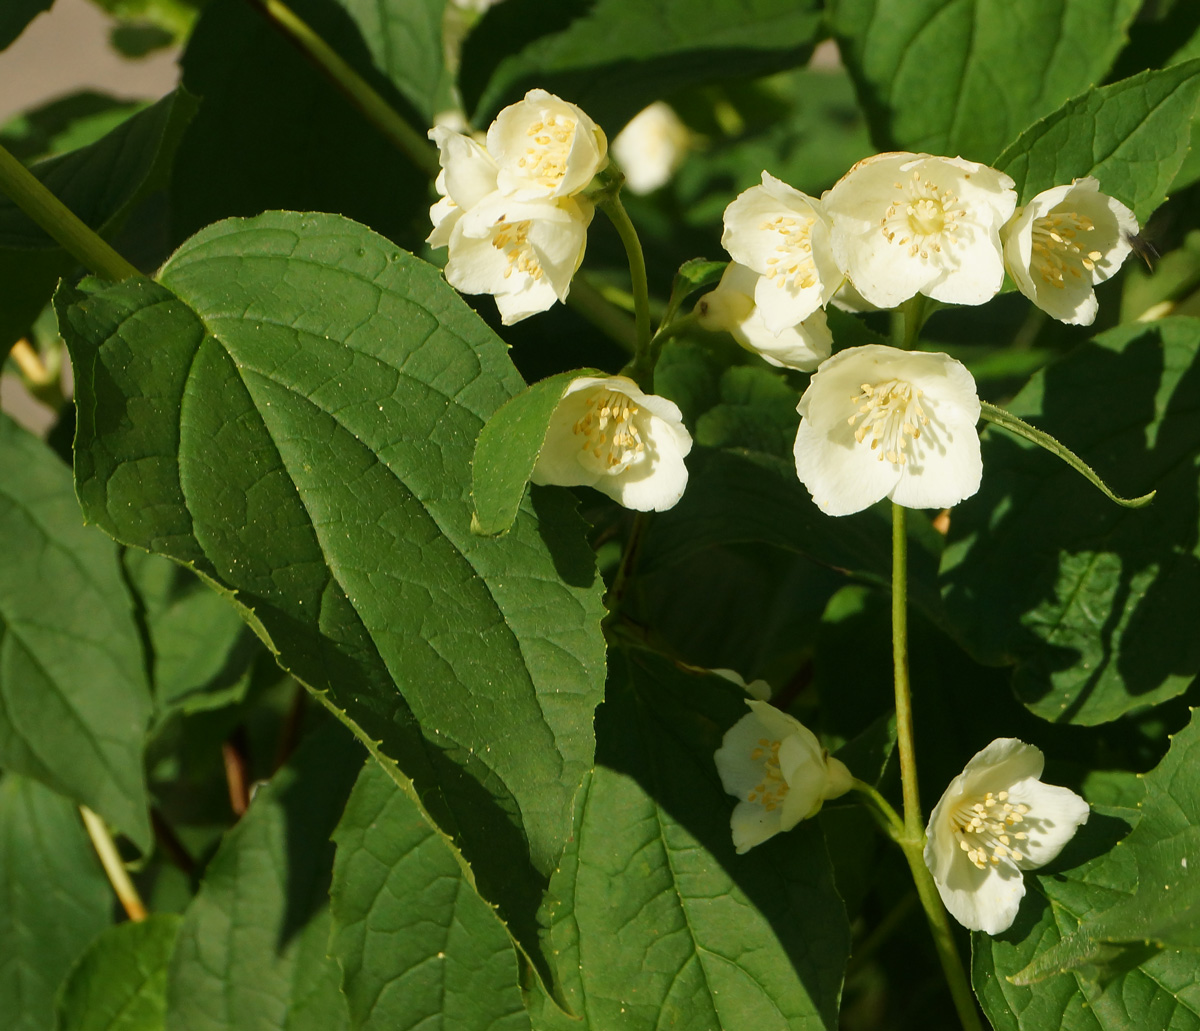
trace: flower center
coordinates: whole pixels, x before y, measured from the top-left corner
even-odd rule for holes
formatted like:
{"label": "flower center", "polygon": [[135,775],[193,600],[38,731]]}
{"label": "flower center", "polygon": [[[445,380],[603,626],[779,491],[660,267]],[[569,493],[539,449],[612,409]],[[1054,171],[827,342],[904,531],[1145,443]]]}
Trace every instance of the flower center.
{"label": "flower center", "polygon": [[1042,280],[1056,288],[1065,288],[1066,276],[1090,281],[1095,262],[1103,256],[1102,252],[1094,250],[1084,251],[1078,236],[1094,230],[1095,226],[1089,219],[1074,212],[1054,212],[1033,221],[1031,266]]}
{"label": "flower center", "polygon": [[765,275],[779,287],[794,285],[800,289],[809,289],[817,285],[818,279],[812,255],[811,231],[816,219],[811,216],[796,217],[781,215],[772,219],[768,219],[760,225],[760,230],[776,233],[780,238],[775,249],[777,253],[767,259]]}
{"label": "flower center", "polygon": [[529,276],[535,280],[540,280],[544,273],[536,254],[527,237],[532,223],[528,220],[512,223],[506,223],[502,215],[493,233],[492,246],[504,253],[507,263],[502,277],[508,280],[515,270]]}
{"label": "flower center", "polygon": [[931,253],[940,253],[943,246],[952,244],[956,237],[958,222],[966,213],[964,208],[958,207],[959,199],[951,190],[941,190],[930,180],[922,180],[919,172],[914,170],[910,179],[893,184],[900,196],[891,202],[880,222],[882,233],[888,242],[908,249],[908,256],[928,260]]}
{"label": "flower center", "polygon": [[646,448],[634,419],[641,410],[628,396],[615,391],[601,391],[592,395],[586,402],[586,413],[573,425],[573,433],[584,438],[579,458],[586,466],[593,467],[598,463],[602,471],[616,473],[624,471]]}
{"label": "flower center", "polygon": [[747,794],[747,800],[760,805],[769,812],[781,805],[790,788],[784,779],[779,765],[778,752],[782,741],[760,738],[751,753],[751,760],[763,763],[763,780]]}
{"label": "flower center", "polygon": [[989,792],[981,799],[972,802],[963,800],[950,815],[956,839],[970,861],[979,869],[986,869],[989,863],[998,864],[1003,858],[1018,862],[1026,856],[1021,852],[1019,843],[1028,839],[1028,833],[1014,828],[1025,822],[1030,809],[1025,803],[1010,803],[1008,791],[1001,791],[995,794]]}
{"label": "flower center", "polygon": [[903,467],[907,462],[906,448],[921,437],[921,427],[930,422],[920,402],[923,392],[904,381],[893,379],[873,386],[867,383],[861,384],[859,394],[850,399],[857,409],[846,421],[852,426],[861,419],[855,433],[855,440],[861,444],[870,438],[870,449],[879,451],[878,458]]}
{"label": "flower center", "polygon": [[517,163],[528,176],[549,189],[555,188],[566,173],[568,157],[576,130],[576,121],[568,116],[555,114],[545,119],[533,122],[526,131],[531,143]]}

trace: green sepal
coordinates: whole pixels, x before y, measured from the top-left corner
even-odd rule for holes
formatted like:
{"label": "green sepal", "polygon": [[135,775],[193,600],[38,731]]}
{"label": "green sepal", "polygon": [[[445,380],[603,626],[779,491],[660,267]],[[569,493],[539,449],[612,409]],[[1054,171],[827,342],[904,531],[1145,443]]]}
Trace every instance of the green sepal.
{"label": "green sepal", "polygon": [[1112,501],[1126,508],[1142,508],[1155,498],[1156,490],[1135,498],[1123,498],[1115,494],[1091,467],[1053,436],[1025,422],[1016,416],[990,403],[981,401],[981,414],[982,418],[1038,445],[1060,458],[1100,490]]}
{"label": "green sepal", "polygon": [[483,537],[505,534],[512,526],[543,444],[550,418],[572,380],[581,377],[607,375],[594,369],[579,369],[558,374],[534,384],[505,402],[485,424],[478,437],[472,463],[472,495],[474,506],[470,529]]}

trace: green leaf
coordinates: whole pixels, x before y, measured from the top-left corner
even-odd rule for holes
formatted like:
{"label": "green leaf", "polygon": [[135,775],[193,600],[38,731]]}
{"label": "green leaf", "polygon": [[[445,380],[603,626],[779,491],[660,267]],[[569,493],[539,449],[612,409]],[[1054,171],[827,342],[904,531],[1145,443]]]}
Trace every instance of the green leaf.
{"label": "green leaf", "polygon": [[[171,185],[172,241],[176,243],[220,218],[278,209],[338,212],[362,222],[412,250],[418,248],[429,231],[428,207],[432,200],[429,180],[324,76],[276,26],[244,0],[211,0],[204,8],[181,59],[185,87],[205,100],[182,142]],[[374,68],[372,55],[358,27],[338,4],[317,0],[293,0],[287,5],[384,97],[419,126],[421,122],[387,78]]]}
{"label": "green leaf", "polygon": [[597,717],[599,764],[576,800],[576,831],[547,895],[548,943],[562,980],[566,1003],[592,1027],[629,1029],[739,1027],[836,1028],[842,973],[849,946],[848,927],[819,828],[809,821],[740,857],[734,853],[728,820],[735,801],[724,794],[712,758],[724,731],[745,713],[744,695],[719,677],[688,676],[656,656],[638,653],[615,657],[606,702]]}
{"label": "green leaf", "polygon": [[533,469],[541,450],[551,416],[572,380],[582,376],[605,375],[592,368],[561,373],[534,384],[504,403],[488,420],[479,435],[472,462],[474,512],[471,525],[473,531],[483,535],[506,534],[515,520]]}
{"label": "green leaf", "polygon": [[256,1031],[261,1028],[287,1028],[291,1031],[340,1031],[349,1027],[346,1005],[338,987],[339,975],[336,963],[326,955],[330,925],[328,896],[334,849],[329,840],[363,760],[362,748],[336,724],[328,723],[304,742],[290,763],[257,792],[243,819],[227,834],[206,870],[202,887],[185,912],[168,970],[166,1031]]}
{"label": "green leaf", "polygon": [[37,783],[9,773],[0,778],[0,888],[4,901],[0,908],[0,1013],[4,1014],[6,1031],[45,1031],[52,1026],[54,997],[62,978],[93,938],[112,922],[113,896],[74,804]]}
{"label": "green leaf", "polygon": [[8,0],[0,12],[0,50],[5,49],[18,38],[25,28],[36,16],[50,8],[54,0]]}
{"label": "green leaf", "polygon": [[150,714],[150,695],[130,596],[122,580],[117,549],[94,529],[84,528],[68,470],[42,442],[0,415],[0,539],[5,542],[5,559],[0,565],[0,766],[36,779],[99,813],[147,852],[151,844],[147,791],[142,765],[145,732]]}
{"label": "green leaf", "polygon": [[1196,457],[1200,450],[1200,425],[1191,414],[1200,403],[1200,320],[1178,318],[1114,329],[1035,375],[1008,408],[1070,446],[1121,494],[1159,490],[1155,503],[1139,511],[1117,508],[1072,470],[1036,446],[989,428],[983,435],[984,476],[981,492],[954,510],[942,570],[945,607],[964,642],[976,657],[991,664],[1016,663],[1012,682],[1019,697],[1038,715],[1053,721],[1096,724],[1182,693],[1200,669],[1200,644],[1189,616],[1200,604],[1200,551]]}
{"label": "green leaf", "polygon": [[335,0],[356,23],[375,65],[414,106],[423,117],[426,125],[432,125],[436,114],[453,106],[452,77],[445,64],[446,44],[443,37],[447,0]]}
{"label": "green leaf", "polygon": [[243,699],[249,686],[249,670],[262,649],[233,606],[186,568],[156,555],[127,549],[122,559],[140,604],[152,654],[152,679],[157,721],[174,711],[190,714],[237,703]]}
{"label": "green leaf", "polygon": [[24,162],[61,154],[93,144],[132,116],[148,106],[145,102],[124,100],[90,90],[86,90],[58,98],[36,108],[19,114],[0,128],[0,141],[15,157]]}
{"label": "green leaf", "polygon": [[[888,509],[883,505],[852,516],[834,518],[820,512],[796,477],[792,461],[746,450],[713,450],[697,446],[689,457],[689,486],[681,502],[668,512],[658,514],[647,532],[638,571],[646,573],[678,563],[714,545],[741,542],[761,542],[795,552],[879,586],[890,586],[891,558]],[[910,525],[910,599],[937,623],[946,623],[935,583],[940,539],[922,520],[911,519]]]}
{"label": "green leaf", "polygon": [[337,847],[331,895],[333,922],[329,949],[341,967],[353,1027],[365,1031],[391,1031],[441,1024],[459,1031],[530,1028],[519,985],[519,969],[513,943],[494,911],[476,892],[470,871],[451,843],[429,820],[410,785],[400,786],[376,763],[364,767],[333,837]]}
{"label": "green leaf", "polygon": [[163,1031],[166,1009],[167,968],[181,920],[175,914],[155,914],[141,922],[127,922],[108,929],[99,935],[73,969],[60,990],[57,1002],[57,1031]]}
{"label": "green leaf", "polygon": [[542,87],[579,105],[607,132],[614,135],[642,107],[685,86],[731,77],[759,76],[805,63],[820,25],[820,6],[812,0],[713,0],[700,6],[689,0],[599,0],[583,9],[574,9],[548,0],[520,0],[493,8],[469,38],[464,49],[461,82],[466,101],[478,125],[491,118],[505,104],[519,99],[529,87]]}
{"label": "green leaf", "polygon": [[1188,151],[1192,120],[1200,93],[1200,59],[1161,70],[1144,72],[1108,86],[1095,88],[1070,101],[1028,129],[999,156],[993,164],[1014,178],[1021,204],[1047,188],[1085,176],[1097,177],[1103,190],[1127,204],[1143,224],[1164,199]]}
{"label": "green leaf", "polygon": [[1145,799],[1139,804],[1141,818],[1133,832],[1121,843],[1126,862],[1132,855],[1137,869],[1136,888],[1131,896],[1083,921],[1075,932],[1041,954],[1014,978],[1017,984],[1028,984],[1059,972],[1095,964],[1112,945],[1139,944],[1174,949],[1200,949],[1200,878],[1188,863],[1200,865],[1200,720],[1193,709],[1191,723],[1172,739],[1170,750],[1156,768],[1144,777]]}
{"label": "green leaf", "polygon": [[1126,29],[1141,6],[1137,0],[891,0],[831,0],[831,25],[869,116],[878,147],[950,155],[989,163],[1033,120],[1056,110],[1063,102],[1102,80],[1126,40]]}
{"label": "green leaf", "polygon": [[[123,122],[93,144],[31,166],[33,174],[91,228],[107,236],[116,230],[140,198],[153,188],[171,161],[181,130],[195,110],[196,100],[181,89]],[[0,194],[0,348],[6,349],[26,331],[49,300],[58,280],[76,267],[76,262],[6,197]]]}
{"label": "green leaf", "polygon": [[782,375],[759,364],[728,367],[721,375],[719,383],[720,400],[696,420],[696,442],[707,447],[730,448],[741,447],[785,458],[791,455],[799,419],[796,409],[798,395]]}
{"label": "green leaf", "polygon": [[512,872],[530,863],[548,873],[568,833],[571,799],[593,753],[592,716],[604,678],[601,588],[573,503],[563,492],[545,492],[525,504],[512,532],[496,541],[471,534],[469,489],[471,449],[486,418],[523,386],[502,344],[436,271],[360,225],[331,215],[270,213],[254,220],[221,222],[191,240],[164,265],[161,284],[140,281],[61,292],[59,309],[78,383],[77,487],[89,516],[120,540],[172,556],[233,592],[246,618],[289,670],[345,715],[369,746],[398,761],[443,830],[459,836],[493,902],[534,883]]}

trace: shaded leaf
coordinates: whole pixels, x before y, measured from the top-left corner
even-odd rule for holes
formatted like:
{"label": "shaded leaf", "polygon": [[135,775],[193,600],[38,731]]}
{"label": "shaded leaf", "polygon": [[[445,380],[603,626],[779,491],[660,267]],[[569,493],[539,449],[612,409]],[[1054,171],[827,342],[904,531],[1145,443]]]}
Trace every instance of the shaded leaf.
{"label": "shaded leaf", "polygon": [[1130,206],[1142,225],[1163,201],[1188,151],[1192,120],[1200,93],[1200,59],[1168,68],[1143,73],[1110,85],[1089,90],[1030,127],[997,158],[994,165],[1014,178],[1021,204],[1046,189],[1090,174],[1099,180],[1102,190]]}
{"label": "shaded leaf", "polygon": [[175,914],[155,914],[140,923],[127,922],[108,929],[99,935],[73,969],[61,988],[57,1002],[57,1031],[162,1031],[165,1021],[167,968],[181,920]]}
{"label": "shaded leaf", "polygon": [[1126,40],[1126,29],[1141,5],[1135,0],[831,0],[831,23],[843,56],[856,81],[880,150],[900,149],[954,156],[989,163],[1032,122],[1102,80]]}
{"label": "shaded leaf", "polygon": [[133,115],[148,106],[145,102],[124,100],[90,90],[85,90],[52,100],[39,107],[21,113],[6,123],[0,131],[0,142],[16,157],[24,162],[65,153],[94,143]]}
{"label": "shaded leaf", "polygon": [[820,24],[820,6],[810,0],[718,0],[699,6],[686,0],[600,0],[582,9],[543,0],[519,0],[494,7],[466,41],[461,78],[465,99],[477,125],[491,118],[503,105],[517,100],[531,87],[545,88],[582,107],[611,136],[644,106],[683,87],[727,77],[761,75],[804,63]]}
{"label": "shaded leaf", "polygon": [[55,992],[72,964],[112,919],[113,895],[84,829],[76,805],[39,784],[10,773],[0,778],[0,888],[5,902],[0,907],[0,1013],[4,1014],[6,1031],[45,1031],[52,1026]]}
{"label": "shaded leaf", "polygon": [[0,566],[0,766],[36,779],[95,810],[148,852],[151,842],[147,791],[142,765],[145,732],[150,714],[150,695],[130,595],[122,580],[117,548],[94,529],[85,528],[67,468],[42,442],[0,415],[0,537],[5,543],[5,557]]}
{"label": "shaded leaf", "polygon": [[743,694],[721,678],[688,676],[660,658],[638,653],[615,657],[606,702],[597,717],[599,763],[577,798],[575,836],[551,882],[547,903],[549,942],[570,1008],[593,1028],[730,1027],[836,1028],[842,972],[849,945],[848,928],[819,829],[809,821],[740,857],[734,853],[728,820],[734,801],[724,794],[712,758],[724,731],[745,713]]}
{"label": "shaded leaf", "polygon": [[469,466],[473,444],[485,419],[523,385],[499,341],[436,272],[356,223],[335,216],[271,213],[254,220],[221,222],[191,240],[162,268],[163,285],[142,281],[61,293],[59,309],[79,382],[78,490],[91,517],[118,539],[173,556],[235,593],[243,614],[288,669],[345,715],[369,746],[398,761],[438,823],[463,844],[493,901],[533,889],[534,878],[512,875],[530,862],[548,872],[568,832],[571,797],[592,756],[592,711],[600,695],[604,664],[600,583],[570,498],[553,491],[526,502],[513,530],[500,540],[470,533]]}
{"label": "shaded leaf", "polygon": [[562,373],[534,384],[505,402],[488,420],[479,434],[472,461],[472,496],[475,510],[472,519],[472,531],[485,535],[503,534],[511,528],[543,444],[550,419],[565,390],[576,377],[604,375],[593,368]]}
{"label": "shaded leaf", "polygon": [[39,14],[49,9],[54,0],[8,0],[0,14],[0,51],[7,47],[18,38],[28,24]]}
{"label": "shaded leaf", "polygon": [[1159,489],[1155,502],[1142,510],[1126,510],[1111,503],[1075,472],[1034,445],[989,428],[984,435],[984,478],[980,493],[954,509],[942,567],[945,607],[965,644],[982,662],[1016,664],[1013,681],[1018,696],[1038,715],[1055,721],[1096,724],[1181,693],[1200,669],[1200,644],[1188,615],[1200,604],[1200,510],[1195,464],[1200,445],[1200,366],[1194,361],[1200,342],[1200,320],[1178,318],[1111,330],[1036,375],[1008,408],[1066,443],[1123,495]]}
{"label": "shaded leaf", "polygon": [[185,913],[170,962],[167,983],[167,1031],[237,1031],[284,1027],[292,1031],[338,1031],[349,1026],[336,963],[325,955],[330,926],[328,895],[333,859],[331,836],[364,757],[360,744],[332,722],[306,740],[290,762],[257,792],[243,819],[227,834],[206,870],[204,883]]}
{"label": "shaded leaf", "polygon": [[[171,162],[180,132],[195,111],[196,100],[181,90],[121,122],[106,135],[90,145],[33,165],[30,170],[48,189],[88,225],[102,235],[111,235],[140,198],[153,188]],[[7,198],[0,193],[0,347],[6,348],[23,334],[50,299],[58,279],[76,267],[76,261]]]}
{"label": "shaded leaf", "polygon": [[496,914],[475,890],[469,870],[451,843],[429,821],[409,786],[401,787],[376,763],[364,767],[333,837],[337,847],[332,893],[333,926],[329,948],[342,970],[342,983],[355,1029],[383,1031],[440,1026],[463,1031],[529,1028],[513,942]]}

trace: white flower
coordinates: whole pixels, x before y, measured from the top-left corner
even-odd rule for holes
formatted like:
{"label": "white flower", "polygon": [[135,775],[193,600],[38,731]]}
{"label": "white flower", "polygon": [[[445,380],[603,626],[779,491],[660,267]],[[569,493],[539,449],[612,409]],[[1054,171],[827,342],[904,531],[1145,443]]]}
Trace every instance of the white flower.
{"label": "white flower", "polygon": [[797,473],[819,507],[832,516],[858,512],[884,497],[909,508],[944,508],[976,493],[983,473],[977,424],[981,413],[973,377],[961,363],[942,353],[912,352],[881,345],[867,345],[842,350],[819,367],[797,406],[802,417],[794,447]]}
{"label": "white flower", "polygon": [[892,308],[918,293],[949,304],[981,304],[999,291],[1004,271],[998,232],[1014,211],[1017,198],[1011,177],[987,166],[961,159],[903,152],[879,154],[859,162],[821,198],[832,224],[832,249],[839,268],[848,275],[863,298],[881,308]]}
{"label": "white flower", "polygon": [[594,487],[628,509],[662,511],[673,507],[682,496],[689,476],[683,459],[692,448],[692,438],[684,426],[679,408],[665,397],[644,394],[629,377],[581,377],[571,381],[552,416],[531,478],[534,483]]}
{"label": "white flower", "polygon": [[1089,326],[1095,319],[1098,306],[1093,287],[1115,274],[1131,249],[1127,237],[1136,236],[1139,226],[1133,213],[1119,201],[1099,191],[1097,179],[1086,177],[1038,194],[1001,230],[1006,265],[1018,289],[1043,310],[1064,323]]}
{"label": "white flower", "polygon": [[757,285],[762,277],[745,266],[732,261],[727,267],[717,288],[700,298],[696,307],[699,325],[708,330],[729,332],[740,346],[759,355],[772,365],[810,372],[831,354],[832,335],[828,328],[824,310],[819,308],[800,324],[775,333],[768,328],[754,299]]}
{"label": "white flower", "polygon": [[776,335],[801,323],[819,308],[824,307],[841,284],[843,276],[834,263],[830,245],[828,221],[821,203],[763,171],[761,184],[742,192],[725,210],[722,244],[737,263],[747,266],[761,276],[753,293],[764,324]]}
{"label": "white flower", "polygon": [[1024,893],[1023,871],[1039,867],[1053,860],[1089,816],[1089,804],[1069,789],[1040,782],[1045,758],[1039,749],[1012,738],[1001,738],[977,753],[948,787],[929,818],[924,856],[947,910],[965,927],[997,935],[1012,924]]}
{"label": "white flower", "polygon": [[443,167],[435,184],[442,198],[430,208],[434,229],[426,240],[432,247],[449,247],[445,275],[448,282],[463,293],[486,293],[494,295],[505,326],[545,310],[567,297],[572,277],[584,259],[586,232],[595,210],[587,198],[546,198],[522,201],[505,195],[497,186],[498,167],[486,150],[470,138],[439,126],[428,134],[437,142]]}
{"label": "white flower", "polygon": [[748,700],[751,711],[726,732],[713,758],[725,790],[739,799],[731,818],[733,842],[739,854],[816,814],[825,800],[845,794],[852,786],[853,777],[841,761],[830,756],[813,733],[800,722],[764,701]]}
{"label": "white flower", "polygon": [[487,149],[498,165],[498,185],[503,192],[519,199],[568,197],[580,192],[607,163],[607,141],[604,133],[580,108],[541,89],[532,89],[526,95],[524,100],[503,109],[490,126],[487,135]]}
{"label": "white flower", "polygon": [[627,188],[636,195],[647,194],[663,186],[680,166],[685,158],[690,144],[691,134],[672,108],[664,102],[656,101],[635,115],[612,141],[612,152],[624,173]]}

